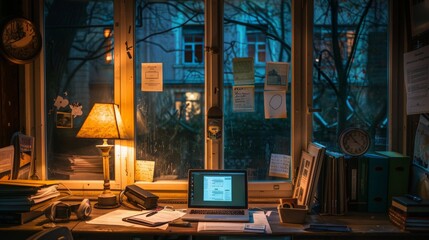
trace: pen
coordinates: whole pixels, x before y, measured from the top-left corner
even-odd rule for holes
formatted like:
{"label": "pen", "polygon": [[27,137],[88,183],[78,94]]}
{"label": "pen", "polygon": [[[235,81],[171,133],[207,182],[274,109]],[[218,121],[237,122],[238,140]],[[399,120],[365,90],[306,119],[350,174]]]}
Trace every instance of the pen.
{"label": "pen", "polygon": [[154,211],[149,213],[144,217],[149,217],[154,215],[157,214],[157,211]]}
{"label": "pen", "polygon": [[405,196],[410,199],[417,202],[423,201],[422,200],[419,196],[408,194],[405,195]]}

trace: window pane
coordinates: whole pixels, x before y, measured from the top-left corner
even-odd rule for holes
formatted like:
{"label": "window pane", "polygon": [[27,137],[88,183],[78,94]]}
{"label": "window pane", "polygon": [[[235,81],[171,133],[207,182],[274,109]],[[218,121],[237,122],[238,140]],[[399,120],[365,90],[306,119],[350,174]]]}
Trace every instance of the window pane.
{"label": "window pane", "polygon": [[[204,66],[202,49],[204,32],[204,1],[178,1],[174,0],[158,2],[154,1],[136,0],[136,25],[135,34],[136,44],[135,48],[136,82],[136,161],[146,160],[155,162],[155,180],[186,178],[189,168],[204,168]],[[141,91],[142,63],[163,63],[163,92],[152,92],[147,89]]]}
{"label": "window pane", "polygon": [[185,56],[185,63],[202,63],[203,59],[203,50],[204,30],[202,25],[198,26],[183,26],[184,43],[185,51],[186,51]]}
{"label": "window pane", "polygon": [[[371,150],[387,150],[388,110],[388,0],[372,1],[351,0],[340,1],[314,0],[314,39],[313,90],[313,101],[314,108],[318,108],[322,111],[314,113],[313,124],[313,136],[314,140],[322,143],[332,150],[339,151],[337,144],[338,135],[347,127],[358,127],[367,130],[371,136]],[[331,17],[334,13],[336,17]]]}
{"label": "window pane", "polygon": [[[65,1],[45,0],[45,23],[46,85],[47,133],[47,165],[48,179],[84,180],[103,179],[103,170],[101,156],[95,145],[103,143],[101,139],[92,140],[76,138],[76,135],[89,112],[95,102],[113,102],[113,1]],[[110,176],[114,177],[113,149],[111,153]]]}
{"label": "window pane", "polygon": [[[286,94],[286,102],[287,118],[265,118],[264,109],[264,86],[266,61],[279,62],[291,62],[292,35],[291,14],[291,1],[277,0],[242,1],[226,0],[224,12],[225,16],[224,33],[224,143],[224,166],[228,169],[248,169],[250,180],[273,180],[281,178],[269,176],[269,170],[271,154],[277,154],[290,155],[291,138],[290,121],[291,114],[290,109],[290,90]],[[233,80],[233,58],[243,58],[246,57],[254,57],[254,83],[249,84],[254,90],[254,100],[246,101],[247,104],[254,105],[254,110],[237,111],[233,107],[234,95],[232,91],[233,87],[239,85]]]}

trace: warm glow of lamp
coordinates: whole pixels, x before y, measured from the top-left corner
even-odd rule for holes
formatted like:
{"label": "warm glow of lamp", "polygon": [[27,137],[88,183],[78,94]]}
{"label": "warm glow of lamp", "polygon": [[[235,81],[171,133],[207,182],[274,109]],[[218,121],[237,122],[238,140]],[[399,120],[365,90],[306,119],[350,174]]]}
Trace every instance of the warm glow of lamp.
{"label": "warm glow of lamp", "polygon": [[103,160],[104,186],[104,192],[98,196],[98,201],[95,207],[100,208],[114,208],[119,206],[117,198],[110,190],[110,179],[109,166],[110,150],[115,145],[110,145],[107,143],[107,139],[125,139],[126,137],[121,116],[119,110],[118,105],[111,103],[95,103],[83,124],[77,135],[78,138],[84,138],[103,139],[103,145],[95,145],[101,152]]}
{"label": "warm glow of lamp", "polygon": [[106,63],[110,63],[112,60],[112,56],[111,52],[107,52],[109,53],[106,53],[105,57],[105,61]]}
{"label": "warm glow of lamp", "polygon": [[109,28],[105,28],[103,32],[104,37],[106,38],[110,37],[111,31],[111,29]]}

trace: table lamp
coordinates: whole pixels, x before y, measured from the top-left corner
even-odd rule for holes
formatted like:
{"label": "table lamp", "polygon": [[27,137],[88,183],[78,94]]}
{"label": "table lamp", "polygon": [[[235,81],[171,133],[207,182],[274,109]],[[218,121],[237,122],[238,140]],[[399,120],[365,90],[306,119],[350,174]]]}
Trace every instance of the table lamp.
{"label": "table lamp", "polygon": [[101,152],[103,160],[104,190],[98,197],[98,201],[94,207],[99,208],[115,208],[119,206],[116,195],[113,194],[110,190],[110,177],[109,166],[110,150],[115,145],[110,145],[107,143],[107,139],[125,139],[125,133],[123,124],[119,110],[118,105],[111,103],[95,103],[79,131],[77,135],[78,138],[84,138],[103,139],[103,145],[95,145]]}

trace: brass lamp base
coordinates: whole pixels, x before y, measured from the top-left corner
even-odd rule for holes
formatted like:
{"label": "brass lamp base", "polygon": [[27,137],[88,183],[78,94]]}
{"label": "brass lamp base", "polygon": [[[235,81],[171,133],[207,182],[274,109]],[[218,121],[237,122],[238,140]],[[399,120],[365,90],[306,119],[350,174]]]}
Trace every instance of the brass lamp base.
{"label": "brass lamp base", "polygon": [[119,207],[120,205],[117,201],[117,197],[113,194],[109,192],[105,193],[104,191],[103,193],[99,195],[97,201],[98,201],[94,206],[95,208],[104,209],[110,209]]}

